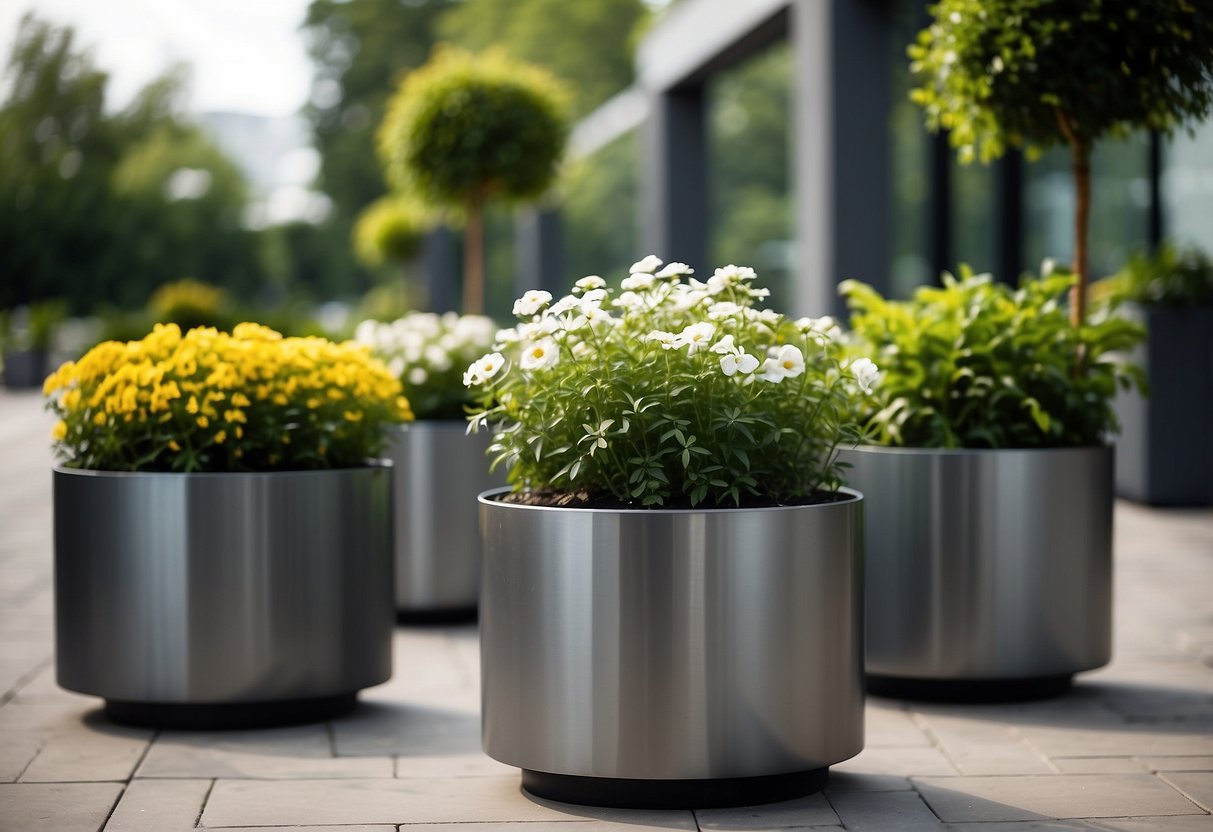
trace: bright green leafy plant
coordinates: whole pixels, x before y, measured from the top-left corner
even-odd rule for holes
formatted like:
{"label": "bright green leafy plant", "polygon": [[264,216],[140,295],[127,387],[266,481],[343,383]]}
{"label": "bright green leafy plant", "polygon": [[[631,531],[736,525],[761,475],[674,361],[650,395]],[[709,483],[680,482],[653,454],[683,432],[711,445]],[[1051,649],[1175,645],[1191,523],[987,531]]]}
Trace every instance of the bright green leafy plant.
{"label": "bright green leafy plant", "polygon": [[1098,299],[1115,305],[1127,301],[1148,305],[1171,306],[1188,306],[1213,304],[1213,262],[1206,253],[1194,246],[1184,248],[1168,243],[1159,247],[1153,256],[1136,253],[1119,273],[1094,285],[1093,292]]}
{"label": "bright green leafy plant", "polygon": [[1213,107],[1213,18],[1207,3],[1194,0],[942,0],[931,7],[932,23],[909,49],[912,70],[921,84],[911,95],[924,109],[928,128],[946,130],[963,163],[977,157],[989,162],[1010,147],[1025,147],[1031,155],[1056,144],[1070,149],[1076,188],[1074,270],[1079,277],[1072,295],[1071,316],[1076,325],[1083,320],[1085,308],[1091,153],[1097,139],[1147,127],[1168,132],[1188,120],[1202,120]]}
{"label": "bright green leafy plant", "polygon": [[700,283],[681,262],[664,265],[652,255],[633,265],[618,295],[597,275],[578,280],[571,295],[554,301],[549,292],[530,291],[514,304],[520,325],[500,333],[496,349],[469,366],[464,381],[480,393],[480,409],[472,418],[472,428],[498,427],[491,454],[509,466],[513,487],[557,504],[666,505],[779,504],[825,498],[841,484],[837,447],[857,440],[859,433],[851,418],[853,403],[877,381],[878,371],[869,359],[845,363],[838,328],[830,318],[790,320],[757,304],[769,291],[753,286],[754,270],[728,265]]}
{"label": "bright green leafy plant", "polygon": [[472,392],[463,384],[462,377],[465,368],[492,346],[498,328],[491,319],[484,316],[413,312],[390,323],[367,320],[359,324],[355,331],[355,341],[371,346],[375,355],[386,363],[393,374],[400,378],[406,395],[418,419],[463,419],[472,403]]}
{"label": "bright green leafy plant", "polygon": [[143,471],[266,471],[354,467],[379,454],[386,441],[383,426],[412,418],[398,380],[362,344],[331,342],[322,338],[283,338],[279,333],[257,324],[241,323],[229,334],[200,326],[183,335],[176,324],[158,324],[144,339],[125,343],[110,341],[97,345],[76,362],[67,362],[46,380],[47,407],[59,418],[52,430],[56,455],[69,467],[96,470]]}
{"label": "bright green leafy plant", "polygon": [[[1088,446],[1100,443],[1118,424],[1110,403],[1119,386],[1140,383],[1140,370],[1124,363],[1121,356],[1144,336],[1140,326],[1102,314],[1076,329],[1070,325],[1061,297],[1074,285],[1074,276],[1056,271],[1039,279],[1024,279],[1017,290],[962,268],[959,279],[945,273],[942,287],[920,287],[909,301],[889,301],[865,284],[846,280],[840,287],[852,311],[852,325],[857,352],[879,363],[885,376],[876,395],[866,402],[865,419],[875,441],[890,445],[949,448],[1023,448]],[[1083,372],[1075,374],[1080,355]]]}

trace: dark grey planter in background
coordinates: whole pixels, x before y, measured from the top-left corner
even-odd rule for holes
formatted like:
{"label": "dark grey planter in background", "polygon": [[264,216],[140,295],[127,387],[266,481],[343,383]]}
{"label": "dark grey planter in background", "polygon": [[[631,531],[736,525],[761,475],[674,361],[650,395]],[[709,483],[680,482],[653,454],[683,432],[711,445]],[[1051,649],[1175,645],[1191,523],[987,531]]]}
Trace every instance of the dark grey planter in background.
{"label": "dark grey planter in background", "polygon": [[830,504],[762,509],[612,510],[534,507],[500,502],[493,491],[480,496],[486,567],[481,606],[482,736],[487,755],[523,770],[523,787],[536,796],[569,802],[641,808],[743,805],[787,799],[822,788],[828,766],[857,754],[863,747],[862,628],[862,497],[848,490],[849,499]]}
{"label": "dark grey planter in background", "polygon": [[50,371],[48,354],[46,350],[30,350],[7,351],[3,355],[3,378],[5,387],[15,390],[41,388]]}
{"label": "dark grey planter in background", "polygon": [[1213,307],[1172,307],[1125,304],[1123,315],[1148,327],[1148,340],[1136,350],[1131,359],[1145,368],[1151,389],[1148,399],[1133,391],[1120,393],[1114,403],[1122,426],[1116,453],[1116,493],[1131,500],[1162,506],[1213,506]]}
{"label": "dark grey planter in background", "polygon": [[385,455],[393,462],[396,578],[395,594],[398,617],[405,622],[445,621],[475,618],[479,598],[481,566],[478,495],[483,491],[506,484],[503,469],[491,476],[486,451],[493,438],[488,430],[467,436],[465,421],[422,421],[388,429],[391,439]]}
{"label": "dark grey planter in background", "polygon": [[1059,693],[1068,688],[1073,674],[1107,664],[1111,651],[1113,452],[1110,447],[1018,450],[951,450],[861,446],[840,455],[853,466],[846,478],[865,495],[866,665],[870,693],[917,698],[967,700],[1013,700]]}
{"label": "dark grey planter in background", "polygon": [[194,474],[109,472],[56,468],[54,474],[56,651],[58,683],[67,689],[105,698],[107,715],[116,721],[171,727],[248,727],[328,718],[353,708],[358,690],[387,681],[391,674],[392,589],[391,472],[386,464],[360,468],[323,471]]}

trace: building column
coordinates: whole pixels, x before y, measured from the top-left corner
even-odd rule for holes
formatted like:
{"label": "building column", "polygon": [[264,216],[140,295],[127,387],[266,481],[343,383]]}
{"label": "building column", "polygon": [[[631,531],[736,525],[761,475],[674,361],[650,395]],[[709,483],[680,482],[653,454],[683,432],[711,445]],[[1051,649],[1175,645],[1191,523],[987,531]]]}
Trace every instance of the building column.
{"label": "building column", "polygon": [[461,310],[462,275],[460,265],[460,247],[458,237],[448,227],[440,226],[427,234],[423,242],[422,253],[423,272],[427,297],[426,308],[430,311],[439,313]]}
{"label": "building column", "polygon": [[701,272],[707,270],[708,180],[705,88],[698,84],[654,93],[649,118],[645,121],[640,190],[641,204],[639,237],[643,250],[635,253],[638,260],[642,255],[655,254],[664,260],[684,262]]}
{"label": "building column", "polygon": [[544,289],[556,296],[561,296],[570,290],[572,281],[566,271],[564,253],[563,222],[559,209],[533,206],[525,206],[514,212],[515,248],[515,295],[520,296],[526,291],[532,289]]}
{"label": "building column", "polygon": [[845,308],[835,289],[841,280],[852,278],[871,284],[883,292],[889,292],[891,171],[889,142],[890,64],[892,53],[889,3],[878,0],[791,0],[790,32],[794,54],[793,102],[794,118],[793,174],[796,199],[796,264],[790,310],[796,314],[842,314]]}

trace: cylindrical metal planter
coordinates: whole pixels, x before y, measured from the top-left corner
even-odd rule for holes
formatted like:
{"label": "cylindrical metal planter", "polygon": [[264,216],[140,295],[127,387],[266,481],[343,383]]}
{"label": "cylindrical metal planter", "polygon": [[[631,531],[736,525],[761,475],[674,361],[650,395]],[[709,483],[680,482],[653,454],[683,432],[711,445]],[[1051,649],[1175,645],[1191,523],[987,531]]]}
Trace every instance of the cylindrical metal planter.
{"label": "cylindrical metal planter", "polygon": [[56,646],[58,683],[68,689],[106,698],[108,715],[118,721],[187,727],[263,725],[325,718],[353,707],[357,691],[390,678],[393,589],[390,466],[380,464],[354,469],[260,473],[126,473],[55,468],[54,476]]}
{"label": "cylindrical metal planter", "polygon": [[863,747],[862,631],[862,496],[849,490],[839,502],[801,507],[683,510],[603,510],[535,507],[500,502],[500,490],[480,496],[486,574],[481,601],[482,739],[487,755],[523,769],[523,786],[538,796],[573,802],[640,807],[738,805],[784,799],[822,787],[827,767],[857,754]]}
{"label": "cylindrical metal planter", "polygon": [[1113,450],[1109,447],[1015,450],[949,450],[861,446],[840,457],[853,466],[847,479],[866,496],[866,665],[870,692],[917,697],[960,699],[1017,699],[1059,692],[1067,688],[1074,673],[1107,664],[1111,649]]}
{"label": "cylindrical metal planter", "polygon": [[395,485],[394,492],[396,583],[395,593],[398,615],[406,621],[472,618],[476,612],[480,589],[481,555],[477,497],[482,491],[505,484],[502,473],[490,474],[486,451],[493,438],[488,431],[466,435],[467,422],[449,421],[417,421],[405,427],[388,428],[391,438],[386,456],[393,462]]}

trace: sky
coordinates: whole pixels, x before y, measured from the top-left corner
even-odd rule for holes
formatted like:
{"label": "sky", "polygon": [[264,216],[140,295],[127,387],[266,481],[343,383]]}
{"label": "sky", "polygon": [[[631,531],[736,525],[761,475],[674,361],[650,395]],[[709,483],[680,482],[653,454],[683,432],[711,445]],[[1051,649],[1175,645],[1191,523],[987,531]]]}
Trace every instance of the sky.
{"label": "sky", "polygon": [[308,98],[312,69],[298,28],[304,17],[309,0],[0,0],[0,61],[6,66],[22,15],[31,9],[40,17],[58,24],[71,24],[77,32],[77,46],[91,47],[95,66],[109,73],[108,108],[121,109],[142,86],[179,60],[192,66],[189,109],[195,112],[227,111],[276,116],[295,114]]}

